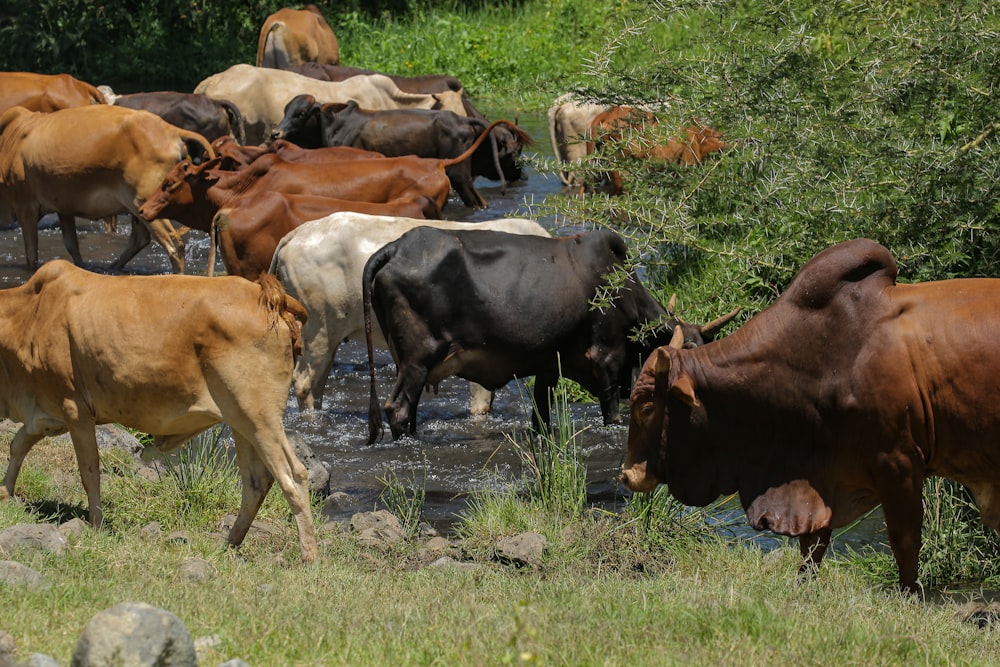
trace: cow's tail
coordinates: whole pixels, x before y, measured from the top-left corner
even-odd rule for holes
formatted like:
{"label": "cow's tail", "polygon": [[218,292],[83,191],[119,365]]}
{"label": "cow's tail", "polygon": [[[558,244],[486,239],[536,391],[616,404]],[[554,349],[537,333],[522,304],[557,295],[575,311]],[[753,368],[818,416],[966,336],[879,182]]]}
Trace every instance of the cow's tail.
{"label": "cow's tail", "polygon": [[262,273],[256,281],[262,290],[259,299],[260,305],[265,309],[270,327],[276,327],[278,319],[283,320],[288,328],[292,345],[293,363],[303,351],[302,325],[307,319],[307,311],[299,301],[287,294],[281,282],[274,276],[268,273]]}
{"label": "cow's tail", "polygon": [[453,158],[440,160],[443,169],[461,163],[470,158],[485,140],[489,137],[492,130],[499,125],[503,125],[512,131],[515,137],[523,143],[531,146],[534,142],[527,133],[515,124],[510,121],[504,120],[499,120],[488,125],[486,129],[470,146],[467,150],[460,155]]}
{"label": "cow's tail", "polygon": [[245,132],[242,114],[236,105],[226,100],[218,100],[224,109],[227,116],[230,127],[230,133],[240,146],[245,145]]}
{"label": "cow's tail", "polygon": [[362,288],[364,321],[370,380],[369,419],[369,431],[368,444],[373,444],[381,438],[384,432],[381,410],[377,394],[375,373],[371,315],[372,307],[372,290],[375,277],[380,270],[392,259],[396,252],[395,245],[391,243],[377,250],[367,261],[363,271]]}
{"label": "cow's tail", "polygon": [[280,25],[280,21],[273,21],[269,24],[263,25],[259,35],[256,59],[255,63],[257,67],[261,67],[265,50],[265,47],[272,34]]}

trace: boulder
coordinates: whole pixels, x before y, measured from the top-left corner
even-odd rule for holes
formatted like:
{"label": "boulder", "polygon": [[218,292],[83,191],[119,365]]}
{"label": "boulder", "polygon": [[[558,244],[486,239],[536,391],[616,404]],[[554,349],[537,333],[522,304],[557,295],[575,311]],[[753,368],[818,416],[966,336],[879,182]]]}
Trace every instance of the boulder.
{"label": "boulder", "polygon": [[94,615],[77,641],[71,661],[71,667],[118,667],[122,665],[133,667],[191,667],[197,664],[196,652],[192,636],[184,624],[173,613],[144,603],[120,603]]}

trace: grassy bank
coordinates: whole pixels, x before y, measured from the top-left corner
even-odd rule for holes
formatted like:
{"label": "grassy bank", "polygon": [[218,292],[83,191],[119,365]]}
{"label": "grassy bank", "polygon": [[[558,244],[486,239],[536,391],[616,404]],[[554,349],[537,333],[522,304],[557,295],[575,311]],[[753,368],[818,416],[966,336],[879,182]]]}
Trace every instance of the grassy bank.
{"label": "grassy bank", "polygon": [[[104,456],[104,491],[108,529],[84,531],[62,555],[23,551],[10,556],[40,572],[48,584],[39,592],[0,586],[1,627],[17,640],[19,660],[41,651],[67,665],[78,635],[94,613],[123,601],[141,601],[168,609],[185,623],[195,638],[211,638],[200,652],[200,664],[213,665],[238,656],[252,665],[459,665],[552,664],[557,665],[990,664],[1000,649],[1000,634],[956,620],[966,596],[905,599],[856,561],[829,558],[815,579],[802,580],[797,573],[797,548],[763,554],[750,544],[727,544],[675,515],[668,524],[647,524],[630,516],[548,511],[541,495],[485,497],[467,518],[446,552],[424,552],[425,537],[382,548],[364,546],[340,525],[320,528],[322,561],[312,566],[299,565],[295,530],[280,494],[271,492],[259,517],[277,530],[251,534],[239,550],[226,549],[216,523],[238,507],[238,482],[233,469],[220,468],[206,479],[181,481],[169,475],[154,483],[136,475],[129,456],[112,451]],[[70,444],[64,438],[41,442],[29,456],[16,499],[0,504],[0,527],[83,516],[85,505]],[[528,528],[543,533],[550,544],[540,566],[521,568],[494,560],[492,545],[500,536]],[[206,583],[186,583],[178,570],[192,556],[207,560],[217,571]],[[444,553],[469,567],[426,567]],[[150,520],[159,521],[161,532],[143,530]],[[6,443],[2,444],[0,465],[6,464]],[[570,495],[553,487],[544,495]]]}

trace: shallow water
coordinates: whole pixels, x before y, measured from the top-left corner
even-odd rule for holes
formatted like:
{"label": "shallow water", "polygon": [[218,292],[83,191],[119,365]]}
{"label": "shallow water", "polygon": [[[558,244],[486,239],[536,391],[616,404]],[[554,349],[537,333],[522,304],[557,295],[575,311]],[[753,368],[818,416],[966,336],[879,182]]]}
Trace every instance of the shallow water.
{"label": "shallow water", "polygon": [[[520,476],[522,463],[517,436],[529,426],[529,396],[516,381],[498,392],[491,415],[476,419],[469,418],[467,382],[454,378],[443,381],[436,396],[425,393],[418,409],[418,437],[366,446],[368,381],[366,354],[361,344],[350,342],[341,347],[326,390],[323,412],[299,413],[294,400],[289,401],[286,422],[288,429],[299,432],[332,470],[332,489],[347,494],[337,507],[330,510],[331,518],[347,518],[354,512],[374,509],[385,480],[391,474],[405,485],[422,485],[426,493],[424,518],[446,530],[466,507],[470,493],[508,485]],[[572,405],[572,420],[582,432],[578,439],[587,467],[590,502],[613,511],[624,504],[623,489],[616,480],[623,456],[627,427],[603,427],[598,405]],[[453,196],[444,212],[448,219],[475,221],[501,217],[513,212],[526,217],[529,205],[564,190],[557,177],[529,170],[527,179],[502,188],[499,183],[478,179],[476,183],[490,207],[474,212]],[[123,216],[116,232],[107,232],[102,223],[78,222],[81,252],[89,269],[101,271],[113,262],[127,245],[130,222]],[[28,279],[20,228],[0,229],[0,287],[16,286]],[[835,548],[885,543],[882,515],[878,511],[860,525],[835,541]],[[737,504],[719,513],[718,521],[736,526],[726,529],[741,537],[752,537],[764,550],[786,543],[768,533],[758,534],[748,527]],[[126,273],[140,274],[169,273],[170,266],[166,253],[154,241],[126,266]],[[48,217],[39,235],[39,261],[60,257],[69,259],[53,217]],[[521,114],[517,121],[538,143],[532,150],[551,158],[545,114]],[[209,244],[206,234],[191,232],[187,238],[187,272],[204,275]],[[394,377],[390,357],[383,351],[378,358],[379,396],[384,397]],[[501,113],[489,113],[491,118],[512,118]],[[541,224],[551,227],[551,221],[540,219]]]}

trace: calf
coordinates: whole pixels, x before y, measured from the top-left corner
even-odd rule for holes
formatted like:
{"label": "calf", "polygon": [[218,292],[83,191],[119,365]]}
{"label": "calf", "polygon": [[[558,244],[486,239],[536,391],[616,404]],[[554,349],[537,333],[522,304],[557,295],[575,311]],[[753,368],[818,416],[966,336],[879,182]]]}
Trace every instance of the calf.
{"label": "calf", "polygon": [[[669,314],[645,289],[633,273],[608,305],[599,309],[590,305],[610,273],[626,261],[627,250],[623,239],[607,229],[562,239],[529,237],[490,231],[445,231],[423,227],[412,230],[374,253],[366,264],[361,282],[371,378],[369,442],[375,442],[383,426],[376,393],[372,349],[371,313],[373,309],[397,364],[397,378],[385,406],[393,438],[416,433],[416,407],[424,387],[434,385],[454,374],[495,390],[516,377],[535,376],[533,425],[537,428],[549,421],[551,394],[560,374],[576,381],[598,398],[605,424],[619,423],[619,385],[627,370],[659,345],[668,342],[677,320],[645,342],[632,341],[630,333],[638,326],[670,318]],[[693,345],[712,338],[718,329],[736,315],[736,311],[703,328],[683,324]]]}
{"label": "calf", "polygon": [[305,312],[270,275],[255,283],[237,277],[149,276],[108,277],[81,270],[62,260],[47,262],[23,285],[0,292],[0,414],[22,424],[10,445],[10,458],[0,491],[0,500],[12,496],[23,461],[34,444],[44,437],[70,432],[88,502],[90,523],[102,525],[99,454],[94,426],[107,423],[119,423],[154,435],[157,449],[172,451],[212,425],[223,422],[231,427],[243,486],[241,507],[228,539],[232,546],[241,544],[273,481],[277,481],[296,519],[303,561],[317,560],[318,553],[308,496],[307,473],[286,439],[282,421],[286,405],[295,350]]}

